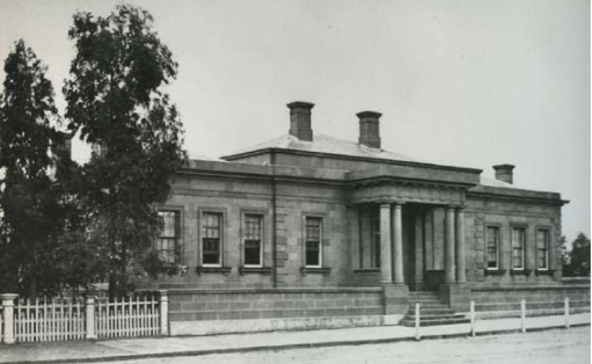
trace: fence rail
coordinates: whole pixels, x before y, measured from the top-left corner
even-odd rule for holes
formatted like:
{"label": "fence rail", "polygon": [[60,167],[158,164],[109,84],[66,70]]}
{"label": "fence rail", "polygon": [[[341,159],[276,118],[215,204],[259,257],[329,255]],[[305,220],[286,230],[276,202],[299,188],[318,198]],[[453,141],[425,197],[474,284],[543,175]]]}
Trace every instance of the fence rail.
{"label": "fence rail", "polygon": [[143,292],[127,298],[122,298],[110,301],[106,298],[89,297],[85,300],[79,299],[75,300],[58,298],[50,299],[19,299],[14,295],[0,295],[1,304],[0,309],[0,343],[55,341],[132,337],[168,335],[168,325],[163,324],[163,319],[167,320],[168,301],[166,291],[161,291],[157,294]]}

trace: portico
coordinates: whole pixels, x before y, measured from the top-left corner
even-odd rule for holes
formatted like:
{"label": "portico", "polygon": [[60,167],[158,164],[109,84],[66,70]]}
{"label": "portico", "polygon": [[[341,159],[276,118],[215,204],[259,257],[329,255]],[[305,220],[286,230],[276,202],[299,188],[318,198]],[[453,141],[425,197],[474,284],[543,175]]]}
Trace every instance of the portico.
{"label": "portico", "polygon": [[449,171],[431,171],[430,176],[435,179],[441,178],[440,182],[423,180],[401,179],[390,175],[388,170],[383,169],[372,173],[365,172],[363,180],[352,181],[350,193],[351,205],[357,221],[353,223],[355,239],[352,256],[358,259],[353,265],[355,278],[360,277],[361,285],[374,285],[379,284],[392,293],[394,306],[405,306],[409,290],[428,290],[439,291],[442,299],[449,303],[455,301],[448,296],[466,284],[465,238],[465,192],[468,187],[465,178],[461,184],[451,180]]}

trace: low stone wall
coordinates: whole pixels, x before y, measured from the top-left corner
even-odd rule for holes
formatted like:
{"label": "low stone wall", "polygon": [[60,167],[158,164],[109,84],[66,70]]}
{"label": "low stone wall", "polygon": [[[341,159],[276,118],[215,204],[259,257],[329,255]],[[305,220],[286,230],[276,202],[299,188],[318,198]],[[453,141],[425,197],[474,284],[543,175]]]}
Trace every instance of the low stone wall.
{"label": "low stone wall", "polygon": [[383,294],[380,288],[327,288],[323,289],[286,289],[264,290],[169,290],[169,313],[170,331],[172,335],[207,335],[211,334],[321,328],[379,325],[383,323]]}
{"label": "low stone wall", "polygon": [[475,309],[479,317],[484,318],[509,317],[520,315],[520,303],[523,298],[526,302],[527,315],[533,316],[538,315],[564,314],[564,299],[568,296],[570,303],[570,312],[574,313],[579,312],[590,312],[590,285],[570,284],[568,285],[509,287],[484,287],[472,288],[471,293],[471,300],[475,300]]}

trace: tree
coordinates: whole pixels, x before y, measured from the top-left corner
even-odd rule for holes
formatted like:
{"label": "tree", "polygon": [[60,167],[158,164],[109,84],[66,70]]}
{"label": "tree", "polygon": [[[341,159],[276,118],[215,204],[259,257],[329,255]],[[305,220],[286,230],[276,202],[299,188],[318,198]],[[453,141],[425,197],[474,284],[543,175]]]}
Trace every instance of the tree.
{"label": "tree", "polygon": [[563,268],[563,276],[568,277],[590,277],[590,263],[591,259],[590,254],[590,240],[584,233],[580,233],[572,243],[572,247],[571,251],[564,251]]}
{"label": "tree", "polygon": [[89,162],[82,167],[80,198],[90,206],[91,226],[98,236],[103,236],[109,252],[106,267],[109,277],[110,295],[114,294],[117,287],[125,288],[128,282],[126,271],[141,261],[152,246],[158,225],[155,204],[164,202],[170,189],[169,180],[185,158],[182,143],[183,131],[177,110],[163,89],[177,75],[177,67],[168,48],[161,42],[153,28],[153,18],[148,12],[129,5],[119,5],[108,17],[96,17],[86,11],[74,14],[74,24],[69,31],[69,38],[75,42],[76,55],[71,64],[70,77],[64,88],[67,105],[68,128],[72,133],[79,132],[81,140],[99,147],[100,152],[94,153]]}
{"label": "tree", "polygon": [[59,135],[53,127],[59,123],[58,113],[53,98],[54,94],[52,85],[45,75],[47,69],[27,45],[19,39],[5,61],[4,70],[6,74],[0,99],[0,168],[2,175],[0,190],[0,206],[2,210],[0,216],[0,284],[4,289],[15,290],[23,294],[27,291],[30,296],[36,296],[38,288],[44,292],[56,290],[55,270],[49,257],[60,228],[58,193],[48,174],[48,168],[54,164],[48,152],[50,148],[59,142]]}

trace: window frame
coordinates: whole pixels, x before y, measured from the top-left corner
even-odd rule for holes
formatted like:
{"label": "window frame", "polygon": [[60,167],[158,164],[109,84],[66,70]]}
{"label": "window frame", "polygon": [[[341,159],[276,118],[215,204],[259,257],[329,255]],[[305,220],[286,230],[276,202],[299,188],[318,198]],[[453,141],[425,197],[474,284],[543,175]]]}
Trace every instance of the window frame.
{"label": "window frame", "polygon": [[[502,249],[502,243],[503,239],[502,230],[502,224],[487,223],[485,227],[485,266],[486,270],[494,271],[501,270],[502,268],[501,260],[503,256],[501,251]],[[497,230],[497,234],[496,259],[496,267],[489,267],[489,231],[490,227]]]}
{"label": "window frame", "polygon": [[[174,212],[176,215],[175,228],[176,232],[175,253],[174,251],[175,259],[175,264],[183,264],[184,260],[184,242],[183,238],[184,226],[184,222],[183,207],[179,206],[167,205],[159,205],[155,207],[157,215],[161,212]],[[160,260],[160,249],[158,249],[159,242],[161,238],[160,231],[159,232],[154,243],[154,247],[157,252]]]}
{"label": "window frame", "polygon": [[[198,227],[199,231],[198,250],[198,267],[213,268],[220,268],[224,267],[225,259],[226,258],[227,218],[226,210],[218,208],[200,208],[198,211],[198,216],[199,222]],[[204,247],[206,214],[214,214],[219,216],[219,263],[215,264],[211,263],[204,263]]]}
{"label": "window frame", "polygon": [[[324,236],[324,231],[326,223],[325,222],[326,218],[322,215],[308,213],[303,215],[302,225],[303,257],[303,267],[316,269],[324,267],[324,242],[323,244]],[[307,259],[307,244],[309,240],[307,238],[307,219],[316,219],[320,221],[319,236],[318,245],[319,243],[319,248],[318,265],[308,264]]]}
{"label": "window frame", "polygon": [[[526,260],[527,256],[526,255],[528,243],[528,227],[525,225],[510,225],[510,235],[511,257],[511,269],[514,271],[526,271],[526,264],[527,264]],[[521,267],[516,267],[514,263],[514,252],[515,248],[514,243],[514,230],[519,230],[523,231],[523,239],[521,259],[522,264]]]}
{"label": "window frame", "polygon": [[[242,263],[242,267],[247,268],[263,268],[265,265],[264,258],[264,254],[266,243],[266,214],[261,211],[253,211],[249,210],[241,212],[241,245],[240,247],[241,251]],[[247,216],[258,216],[260,223],[260,229],[259,252],[259,264],[246,264],[246,247],[247,235],[246,222]]]}
{"label": "window frame", "polygon": [[[537,271],[550,271],[550,256],[552,236],[552,228],[548,226],[537,226],[535,229],[535,263]],[[539,266],[539,246],[538,235],[539,231],[546,232],[547,234],[547,239],[545,249],[545,255],[546,253],[545,260],[546,264],[544,268]]]}

